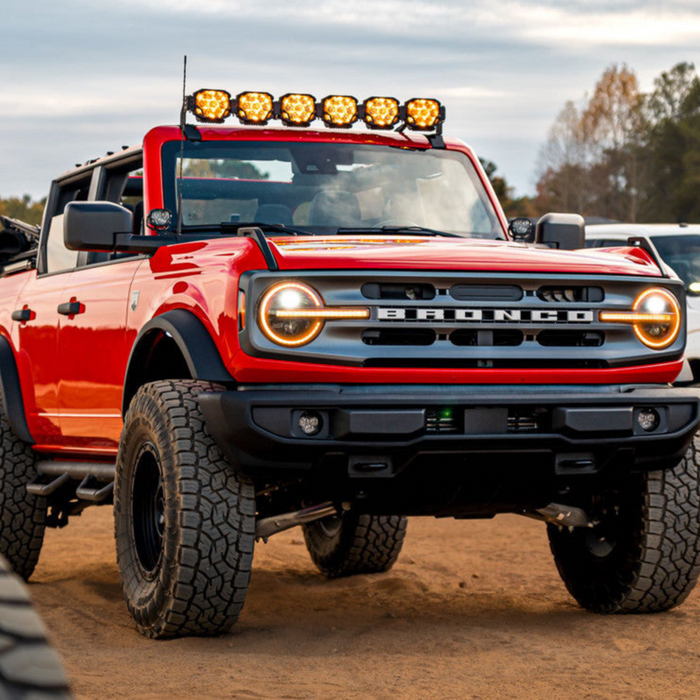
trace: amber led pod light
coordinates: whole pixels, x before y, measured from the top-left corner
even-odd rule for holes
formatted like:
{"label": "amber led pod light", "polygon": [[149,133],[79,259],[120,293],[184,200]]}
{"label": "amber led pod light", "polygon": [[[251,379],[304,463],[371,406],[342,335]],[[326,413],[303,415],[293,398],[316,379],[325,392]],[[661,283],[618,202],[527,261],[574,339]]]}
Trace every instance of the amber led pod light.
{"label": "amber led pod light", "polygon": [[245,92],[237,95],[237,116],[244,124],[255,124],[264,125],[273,117],[273,98],[269,93],[261,92]]}
{"label": "amber led pod light", "polygon": [[388,97],[370,97],[363,104],[364,120],[371,128],[382,129],[390,129],[398,122],[399,116],[399,104],[398,100]]}
{"label": "amber led pod light", "polygon": [[306,94],[286,94],[280,100],[280,117],[283,123],[290,126],[308,126],[316,117],[316,102],[313,96]]}
{"label": "amber led pod light", "polygon": [[652,288],[640,294],[635,301],[631,312],[600,312],[600,322],[627,323],[632,325],[635,333],[639,340],[648,347],[655,349],[663,349],[671,345],[677,339],[681,325],[681,311],[678,301],[674,295],[664,289],[658,288]]}
{"label": "amber led pod light", "polygon": [[433,129],[440,124],[443,119],[443,109],[439,101],[433,99],[415,98],[406,103],[405,107],[406,117],[405,117],[408,127],[415,130],[429,130]]}
{"label": "amber led pod light", "polygon": [[325,98],[322,102],[322,118],[328,127],[348,128],[358,119],[358,101],[353,97],[349,96],[333,95]]}
{"label": "amber led pod light", "polygon": [[201,121],[220,123],[224,121],[231,113],[230,104],[231,96],[227,91],[210,89],[203,89],[196,92],[193,96],[193,104],[192,111],[197,119]]}
{"label": "amber led pod light", "polygon": [[326,321],[344,319],[366,319],[371,315],[368,308],[326,308],[320,295],[308,285],[297,282],[282,282],[268,289],[262,298],[258,310],[258,323],[266,337],[277,344],[289,347],[295,347],[309,343],[320,333]]}

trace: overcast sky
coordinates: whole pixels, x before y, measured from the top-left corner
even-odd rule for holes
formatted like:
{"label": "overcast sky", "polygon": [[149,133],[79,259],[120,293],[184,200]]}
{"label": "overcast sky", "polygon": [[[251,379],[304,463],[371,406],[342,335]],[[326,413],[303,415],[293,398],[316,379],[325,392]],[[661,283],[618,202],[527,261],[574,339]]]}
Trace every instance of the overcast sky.
{"label": "overcast sky", "polygon": [[696,0],[633,1],[627,0],[515,0],[313,0],[0,0],[0,24],[3,46],[0,61],[0,196],[27,194],[45,196],[50,180],[76,163],[140,141],[147,130],[159,123],[176,123],[180,105],[183,53],[189,55],[189,92],[201,87],[220,87],[234,93],[249,89],[266,90],[277,96],[289,91],[306,91],[320,97],[333,92],[352,94],[361,99],[374,94],[392,95],[402,100],[417,96],[437,96],[447,107],[446,133],[462,138],[482,156],[494,161],[520,195],[534,192],[536,156],[554,119],[566,100],[580,100],[610,63],[625,62],[637,72],[642,89],[649,89],[655,76],[680,61],[700,62],[700,2]]}

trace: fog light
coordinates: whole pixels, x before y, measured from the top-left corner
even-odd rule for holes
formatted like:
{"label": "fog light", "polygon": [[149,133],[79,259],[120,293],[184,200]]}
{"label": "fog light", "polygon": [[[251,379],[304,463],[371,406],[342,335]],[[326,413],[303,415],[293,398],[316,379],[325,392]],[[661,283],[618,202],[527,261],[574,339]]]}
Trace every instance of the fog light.
{"label": "fog light", "polygon": [[637,420],[640,427],[646,432],[653,432],[659,427],[660,421],[659,413],[653,408],[641,409],[637,416]]}
{"label": "fog light", "polygon": [[298,425],[300,429],[305,435],[312,436],[317,435],[321,430],[323,425],[321,416],[318,413],[306,411],[299,416]]}

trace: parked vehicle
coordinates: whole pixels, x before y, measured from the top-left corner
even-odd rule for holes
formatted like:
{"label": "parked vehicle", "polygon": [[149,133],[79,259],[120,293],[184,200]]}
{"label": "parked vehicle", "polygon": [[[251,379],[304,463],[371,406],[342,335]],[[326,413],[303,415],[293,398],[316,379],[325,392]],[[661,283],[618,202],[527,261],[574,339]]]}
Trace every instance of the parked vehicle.
{"label": "parked vehicle", "polygon": [[700,225],[676,224],[623,224],[591,225],[586,226],[586,246],[595,248],[625,245],[630,237],[642,238],[664,263],[671,267],[684,283],[686,288],[687,316],[687,331],[686,360],[683,370],[677,379],[677,383],[700,383]]}
{"label": "parked vehicle", "polygon": [[[498,513],[518,513],[545,520],[555,560],[567,588],[582,606],[598,612],[651,612],[669,609],[686,599],[700,572],[697,461],[693,437],[699,422],[697,393],[668,387],[682,369],[685,340],[685,285],[641,247],[584,252],[583,220],[577,215],[548,214],[533,228],[527,219],[508,224],[478,159],[464,143],[441,136],[444,109],[436,100],[373,97],[361,103],[349,96],[271,95],[202,89],[186,99],[180,126],[154,127],[140,144],[86,163],[58,177],[51,185],[41,230],[5,220],[6,251],[0,283],[0,550],[26,579],[34,571],[46,526],[62,526],[90,505],[114,503],[117,556],[125,599],[140,632],[152,638],[220,633],[235,624],[246,598],[255,542],[301,524],[309,553],[320,571],[330,577],[387,571],[399,557],[409,515],[488,519]],[[244,126],[216,126],[234,114]],[[317,118],[332,130],[309,128]],[[186,124],[188,112],[205,124]],[[359,119],[368,129],[350,130]]]}

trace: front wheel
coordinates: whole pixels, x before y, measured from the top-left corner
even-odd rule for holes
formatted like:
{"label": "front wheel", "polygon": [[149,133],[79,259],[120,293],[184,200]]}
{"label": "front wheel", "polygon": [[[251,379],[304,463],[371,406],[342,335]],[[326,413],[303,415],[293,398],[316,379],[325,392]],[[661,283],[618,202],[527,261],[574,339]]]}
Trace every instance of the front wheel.
{"label": "front wheel", "polygon": [[314,563],[320,571],[330,578],[388,571],[395,563],[401,550],[406,532],[407,518],[399,516],[383,516],[360,514],[350,511],[341,514],[303,525],[304,536],[307,548]]}
{"label": "front wheel", "polygon": [[207,430],[196,398],[203,393],[221,390],[217,385],[199,381],[159,381],[141,387],[129,407],[119,448],[115,487],[115,530],[118,564],[127,605],[141,633],[153,639],[189,635],[213,635],[227,631],[236,621],[244,603],[252,565],[255,523],[255,501],[252,483],[239,475],[225,460]]}
{"label": "front wheel", "polygon": [[665,611],[682,603],[694,588],[700,573],[700,511],[698,477],[700,462],[700,440],[696,436],[685,456],[674,469],[631,475],[619,491],[601,498],[592,504],[591,514],[599,523],[593,529],[577,528],[571,530],[555,525],[548,525],[549,540],[558,570],[568,590],[581,606],[597,613],[641,613]]}

